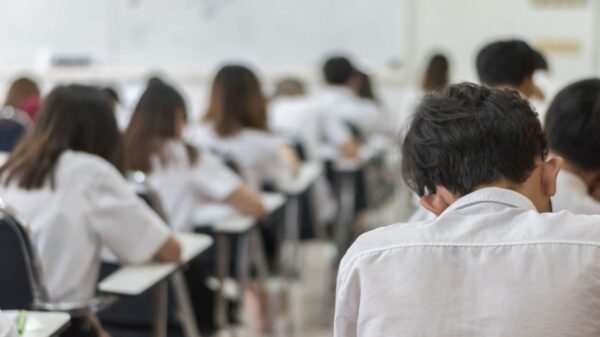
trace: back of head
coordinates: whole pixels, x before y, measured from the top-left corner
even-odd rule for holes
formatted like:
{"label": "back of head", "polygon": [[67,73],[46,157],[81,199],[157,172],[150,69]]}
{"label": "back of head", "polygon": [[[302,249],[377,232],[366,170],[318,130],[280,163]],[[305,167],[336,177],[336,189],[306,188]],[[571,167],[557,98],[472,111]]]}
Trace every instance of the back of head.
{"label": "back of head", "polygon": [[563,89],[556,95],[547,112],[545,122],[545,128],[552,151],[562,156],[572,164],[583,170],[596,171],[600,170],[600,79],[594,78],[576,82]]}
{"label": "back of head", "polygon": [[305,94],[305,90],[304,85],[299,79],[293,78],[286,78],[279,81],[276,85],[275,93],[275,97],[297,96],[301,96]]}
{"label": "back of head", "polygon": [[122,158],[121,136],[117,127],[112,104],[107,96],[100,89],[79,85],[69,85],[55,87],[45,99],[40,111],[37,122],[11,154],[7,162],[0,171],[1,175],[7,173],[7,184],[13,180],[17,181],[19,186],[26,189],[40,188],[52,175],[59,156],[66,150],[82,151],[102,157],[115,165],[118,169],[122,169]]}
{"label": "back of head", "polygon": [[463,83],[450,86],[443,90],[427,95],[422,101],[414,116],[402,146],[402,174],[407,184],[421,196],[436,191],[436,186],[443,186],[451,192],[460,196],[470,193],[481,186],[498,182],[504,180],[517,185],[525,181],[535,167],[537,158],[545,158],[547,151],[546,140],[537,116],[526,101],[521,98],[517,92],[511,90],[493,89],[469,83]]}
{"label": "back of head", "polygon": [[150,158],[155,154],[161,155],[161,150],[163,142],[168,139],[175,139],[180,137],[179,128],[183,126],[186,118],[186,108],[184,100],[177,90],[171,86],[162,82],[149,85],[140,98],[134,110],[131,120],[125,133],[126,166],[128,170],[140,170],[146,172],[150,171]]}
{"label": "back of head", "polygon": [[254,73],[247,67],[240,65],[227,65],[219,70],[213,82],[209,106],[204,119],[212,122],[216,132],[221,136],[229,136],[234,134],[244,128],[252,128],[262,130],[267,130],[266,101],[261,91],[260,82]]}
{"label": "back of head", "polygon": [[491,43],[485,46],[479,51],[476,61],[476,67],[480,81],[484,84],[492,86],[504,85],[513,86],[518,86],[522,84],[526,78],[532,75],[536,69],[537,64],[535,51],[525,42],[520,40],[505,40]]}
{"label": "back of head", "polygon": [[21,77],[12,82],[8,90],[7,95],[5,101],[5,106],[11,106],[15,108],[22,109],[22,105],[28,98],[40,96],[40,91],[36,83],[31,79],[27,77]]}
{"label": "back of head", "polygon": [[426,92],[428,92],[442,89],[449,84],[449,64],[448,60],[444,55],[440,54],[434,54],[431,58],[428,64],[423,80],[422,85],[422,89]]}
{"label": "back of head", "polygon": [[334,85],[346,85],[352,77],[354,75],[355,69],[349,59],[343,56],[336,56],[330,58],[324,63],[323,68],[323,73],[325,81],[329,84]]}

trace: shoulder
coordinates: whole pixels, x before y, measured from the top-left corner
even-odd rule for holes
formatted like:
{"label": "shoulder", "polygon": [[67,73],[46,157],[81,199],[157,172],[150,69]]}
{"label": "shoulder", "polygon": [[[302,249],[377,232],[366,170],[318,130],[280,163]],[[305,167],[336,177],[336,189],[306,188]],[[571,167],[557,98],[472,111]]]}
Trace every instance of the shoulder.
{"label": "shoulder", "polygon": [[119,175],[118,170],[109,162],[99,156],[89,153],[77,151],[72,151],[68,150],[62,154],[59,160],[59,165],[62,172],[72,174],[70,173],[78,172],[85,173],[89,175],[106,174],[115,174]]}

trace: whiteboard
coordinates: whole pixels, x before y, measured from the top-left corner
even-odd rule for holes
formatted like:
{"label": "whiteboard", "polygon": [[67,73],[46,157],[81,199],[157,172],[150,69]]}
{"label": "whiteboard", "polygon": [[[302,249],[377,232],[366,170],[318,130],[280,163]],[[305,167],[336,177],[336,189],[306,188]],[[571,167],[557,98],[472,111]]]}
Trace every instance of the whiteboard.
{"label": "whiteboard", "polygon": [[225,61],[245,61],[264,69],[276,71],[313,69],[330,52],[348,52],[375,70],[405,61],[409,47],[408,40],[410,15],[409,0],[168,0],[0,0],[0,64],[33,64],[48,55],[80,54],[90,56],[96,64],[155,69],[179,67],[210,71]]}

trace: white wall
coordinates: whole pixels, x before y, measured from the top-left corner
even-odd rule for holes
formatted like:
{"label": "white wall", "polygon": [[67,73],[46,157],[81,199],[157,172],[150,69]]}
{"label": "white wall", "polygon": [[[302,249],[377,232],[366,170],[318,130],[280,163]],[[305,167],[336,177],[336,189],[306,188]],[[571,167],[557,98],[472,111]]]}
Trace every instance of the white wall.
{"label": "white wall", "polygon": [[513,37],[522,38],[534,45],[541,45],[544,41],[559,42],[566,41],[578,43],[581,48],[577,53],[547,53],[552,71],[552,76],[557,85],[585,76],[589,76],[594,73],[598,55],[598,41],[600,37],[594,29],[599,29],[595,23],[600,16],[597,0],[588,0],[581,6],[572,7],[565,5],[557,5],[545,7],[536,7],[531,0],[414,0],[416,5],[415,16],[415,52],[413,78],[417,76],[422,68],[425,58],[434,50],[441,50],[447,52],[451,58],[453,67],[453,79],[457,81],[468,80],[473,81],[477,79],[474,65],[477,51],[481,46],[492,39]]}

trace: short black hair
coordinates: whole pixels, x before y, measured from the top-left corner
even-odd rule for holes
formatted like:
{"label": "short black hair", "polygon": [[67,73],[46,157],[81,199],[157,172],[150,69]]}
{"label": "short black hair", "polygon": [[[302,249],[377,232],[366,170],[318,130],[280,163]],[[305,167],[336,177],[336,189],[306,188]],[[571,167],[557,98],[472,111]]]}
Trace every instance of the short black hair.
{"label": "short black hair", "polygon": [[493,86],[500,85],[519,85],[523,82],[525,78],[533,74],[538,66],[539,60],[535,50],[530,47],[526,42],[519,40],[507,40],[503,41],[496,41],[485,46],[479,51],[476,61],[476,67],[480,81],[484,84]]}
{"label": "short black hair", "polygon": [[563,89],[556,95],[547,112],[545,122],[545,127],[551,149],[579,168],[586,170],[600,170],[600,79],[592,78],[579,81],[569,85]]}
{"label": "short black hair", "polygon": [[354,66],[348,58],[343,56],[335,56],[327,59],[323,66],[323,71],[324,77],[327,83],[337,85],[341,85],[346,84],[353,74],[354,74],[355,70]]}
{"label": "short black hair", "polygon": [[441,91],[434,92],[424,97],[413,118],[402,145],[402,175],[408,186],[422,196],[436,191],[436,186],[443,186],[453,193],[461,196],[472,192],[479,186],[496,182],[503,178],[512,183],[518,184],[525,181],[535,167],[537,158],[545,158],[548,152],[547,142],[537,115],[530,106],[516,91],[505,89],[494,89],[470,83],[454,84]]}

